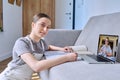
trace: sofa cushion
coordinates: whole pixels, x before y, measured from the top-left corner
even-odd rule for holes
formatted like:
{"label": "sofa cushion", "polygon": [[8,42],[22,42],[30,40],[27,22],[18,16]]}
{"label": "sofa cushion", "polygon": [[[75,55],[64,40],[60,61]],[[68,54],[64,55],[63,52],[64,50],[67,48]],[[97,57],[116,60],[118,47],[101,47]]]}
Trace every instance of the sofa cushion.
{"label": "sofa cushion", "polygon": [[62,47],[67,46],[73,46],[75,43],[81,31],[82,30],[70,30],[56,29],[51,29],[47,32],[49,33],[45,36],[44,40],[45,38],[45,40],[48,44]]}

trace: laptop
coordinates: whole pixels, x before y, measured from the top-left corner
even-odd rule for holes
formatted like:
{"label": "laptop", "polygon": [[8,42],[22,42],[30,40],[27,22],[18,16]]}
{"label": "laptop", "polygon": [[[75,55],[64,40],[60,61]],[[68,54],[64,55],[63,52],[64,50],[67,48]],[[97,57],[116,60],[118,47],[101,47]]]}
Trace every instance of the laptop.
{"label": "laptop", "polygon": [[[93,54],[78,54],[79,60],[83,60],[89,63],[90,64],[108,64],[106,63],[110,64],[108,63],[112,64],[110,63],[116,63],[118,58],[117,59],[118,55],[118,51],[117,53],[118,49],[118,42],[119,36],[118,35],[114,35],[100,34],[99,37],[98,45],[97,54],[95,55],[96,54],[91,55]],[[103,48],[103,50],[106,49],[108,50],[106,51],[107,52],[108,51],[109,53],[101,52]],[[109,48],[108,49],[105,47],[105,44],[108,44],[109,43]],[[108,43],[107,38],[109,41]]]}

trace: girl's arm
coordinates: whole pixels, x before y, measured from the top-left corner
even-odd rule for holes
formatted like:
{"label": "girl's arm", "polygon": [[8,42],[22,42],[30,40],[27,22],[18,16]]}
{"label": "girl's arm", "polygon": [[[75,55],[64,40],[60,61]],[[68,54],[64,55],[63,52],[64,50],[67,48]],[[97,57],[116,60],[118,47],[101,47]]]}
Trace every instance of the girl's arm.
{"label": "girl's arm", "polygon": [[36,72],[40,72],[41,71],[52,67],[65,62],[70,61],[75,61],[77,58],[77,54],[75,53],[67,54],[57,58],[45,60],[41,60],[41,61],[36,60],[34,56],[30,53],[27,53],[23,54],[20,56],[23,60],[24,61],[28,64],[31,68],[32,69]]}
{"label": "girl's arm", "polygon": [[49,45],[49,50],[51,50],[55,51],[55,50],[67,52],[73,52],[72,48],[68,47],[62,47],[64,48],[55,46],[52,45]]}

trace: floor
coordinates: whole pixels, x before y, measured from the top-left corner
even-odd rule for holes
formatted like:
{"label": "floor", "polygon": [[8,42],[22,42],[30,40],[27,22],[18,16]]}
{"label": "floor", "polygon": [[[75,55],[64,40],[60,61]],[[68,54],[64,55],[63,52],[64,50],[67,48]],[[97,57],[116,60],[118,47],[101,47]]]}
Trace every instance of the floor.
{"label": "floor", "polygon": [[[6,68],[9,61],[11,61],[12,58],[11,57],[1,62],[0,63],[0,73]],[[32,79],[30,80],[40,80],[37,74],[38,73],[35,73],[32,75]]]}

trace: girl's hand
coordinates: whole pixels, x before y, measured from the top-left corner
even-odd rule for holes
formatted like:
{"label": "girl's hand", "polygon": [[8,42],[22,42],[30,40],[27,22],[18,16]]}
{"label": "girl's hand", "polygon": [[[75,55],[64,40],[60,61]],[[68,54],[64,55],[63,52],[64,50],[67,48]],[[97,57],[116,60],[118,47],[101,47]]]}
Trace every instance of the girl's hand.
{"label": "girl's hand", "polygon": [[69,47],[64,47],[63,50],[65,52],[69,52],[69,53],[73,52],[73,49]]}
{"label": "girl's hand", "polygon": [[68,59],[68,61],[76,61],[78,56],[77,53],[68,53],[70,54],[66,54],[66,55]]}

